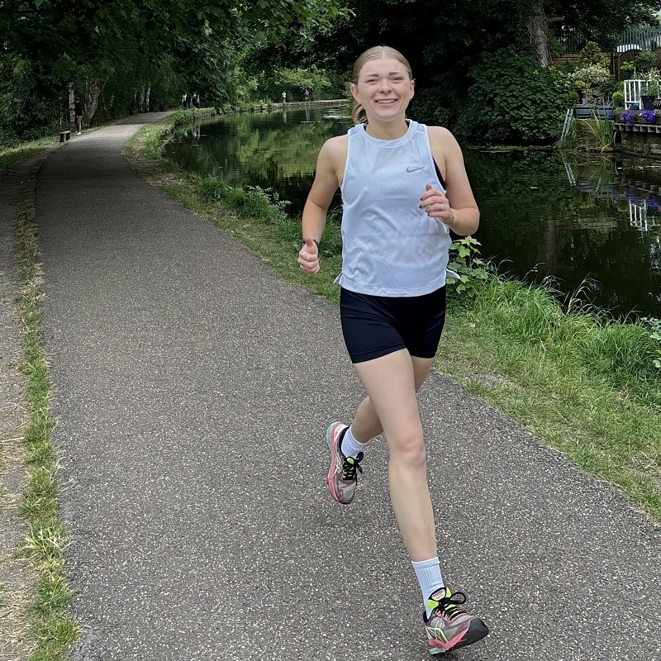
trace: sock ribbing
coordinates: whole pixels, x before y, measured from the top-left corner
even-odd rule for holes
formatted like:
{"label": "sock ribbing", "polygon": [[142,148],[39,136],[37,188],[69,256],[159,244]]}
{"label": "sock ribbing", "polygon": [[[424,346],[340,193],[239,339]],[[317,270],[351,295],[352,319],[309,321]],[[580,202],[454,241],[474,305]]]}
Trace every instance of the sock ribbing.
{"label": "sock ribbing", "polygon": [[341,447],[341,451],[344,456],[356,458],[359,453],[363,451],[366,444],[358,442],[353,435],[350,426],[346,431],[343,437]]}
{"label": "sock ribbing", "polygon": [[431,612],[427,605],[427,600],[435,591],[444,586],[444,582],[442,576],[438,556],[427,560],[416,562],[411,562],[420,586],[427,617],[430,617]]}

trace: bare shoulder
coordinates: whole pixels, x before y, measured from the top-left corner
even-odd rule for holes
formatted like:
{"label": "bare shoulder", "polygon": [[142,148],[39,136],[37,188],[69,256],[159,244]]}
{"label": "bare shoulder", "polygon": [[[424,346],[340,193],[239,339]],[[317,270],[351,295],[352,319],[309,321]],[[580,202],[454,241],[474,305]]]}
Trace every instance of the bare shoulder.
{"label": "bare shoulder", "polygon": [[323,154],[324,157],[329,159],[334,162],[345,160],[347,151],[348,141],[348,136],[345,134],[329,138],[323,145],[320,152],[320,158]]}
{"label": "bare shoulder", "polygon": [[459,147],[458,143],[455,137],[447,128],[439,126],[428,126],[427,129],[429,138],[432,146],[437,146],[446,149],[455,149]]}

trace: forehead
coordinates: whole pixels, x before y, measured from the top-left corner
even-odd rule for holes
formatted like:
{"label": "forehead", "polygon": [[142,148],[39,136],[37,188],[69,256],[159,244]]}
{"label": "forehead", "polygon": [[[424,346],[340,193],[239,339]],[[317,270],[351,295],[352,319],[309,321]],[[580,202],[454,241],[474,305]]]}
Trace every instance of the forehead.
{"label": "forehead", "polygon": [[404,74],[408,75],[408,71],[405,65],[397,59],[391,58],[380,58],[376,59],[370,60],[363,65],[360,71],[360,77],[365,77],[369,75],[381,75]]}

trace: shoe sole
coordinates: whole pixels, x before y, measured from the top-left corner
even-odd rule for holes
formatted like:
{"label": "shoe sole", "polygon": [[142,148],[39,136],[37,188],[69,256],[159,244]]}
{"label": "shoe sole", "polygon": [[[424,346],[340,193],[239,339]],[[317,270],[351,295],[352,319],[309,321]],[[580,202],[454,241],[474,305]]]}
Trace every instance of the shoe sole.
{"label": "shoe sole", "polygon": [[345,505],[349,503],[343,503],[339,498],[333,486],[333,479],[337,462],[337,443],[335,439],[335,431],[339,425],[339,427],[346,427],[340,422],[334,422],[328,427],[326,435],[326,442],[331,454],[331,466],[327,478],[327,484],[332,498],[340,504]]}
{"label": "shoe sole", "polygon": [[428,650],[431,655],[439,655],[451,652],[479,641],[488,635],[489,631],[488,627],[480,620],[477,619],[472,621],[465,635],[461,640],[451,647],[447,649],[441,647],[429,646]]}

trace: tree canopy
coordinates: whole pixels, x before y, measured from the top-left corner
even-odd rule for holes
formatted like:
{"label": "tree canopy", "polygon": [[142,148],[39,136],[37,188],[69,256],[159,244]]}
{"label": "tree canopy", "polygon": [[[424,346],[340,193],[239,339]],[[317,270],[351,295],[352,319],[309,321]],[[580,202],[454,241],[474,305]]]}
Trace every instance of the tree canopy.
{"label": "tree canopy", "polygon": [[[68,4],[58,0],[0,0],[0,142],[13,132],[25,136],[32,127],[51,125],[66,116],[73,91],[97,103],[106,116],[149,108],[172,107],[184,91],[200,91],[204,103],[222,105],[246,97],[246,81],[256,88],[252,92],[270,94],[277,85],[319,75],[324,81],[346,78],[356,56],[367,47],[384,43],[399,49],[411,62],[416,80],[416,105],[429,117],[452,124],[463,114],[479,86],[482,93],[498,86],[497,73],[488,60],[511,64],[518,75],[529,76],[549,65],[555,35],[581,32],[604,48],[612,46],[616,34],[630,25],[656,21],[653,12],[659,9],[660,0],[475,0],[469,3],[460,0],[199,0],[81,0]],[[497,76],[485,84],[484,76]]]}

